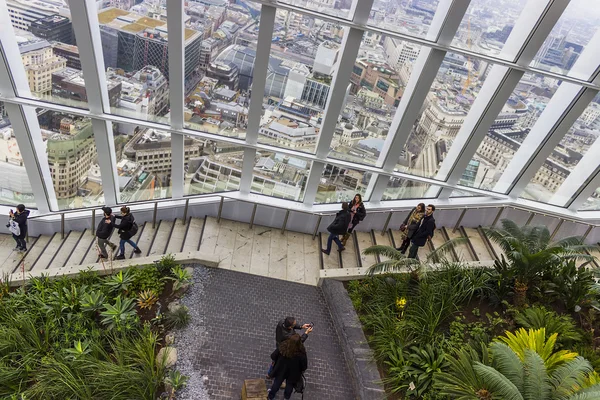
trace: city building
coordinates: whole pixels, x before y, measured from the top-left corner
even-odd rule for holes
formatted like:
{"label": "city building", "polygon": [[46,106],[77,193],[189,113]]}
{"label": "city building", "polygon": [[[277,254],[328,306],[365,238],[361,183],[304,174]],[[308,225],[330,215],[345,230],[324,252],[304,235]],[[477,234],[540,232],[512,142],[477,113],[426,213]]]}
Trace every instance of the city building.
{"label": "city building", "polygon": [[8,12],[13,28],[28,31],[30,31],[31,24],[36,21],[59,14],[66,16],[68,15],[68,4],[63,0],[47,1],[25,0],[6,0]]}
{"label": "city building", "polygon": [[78,47],[74,45],[70,45],[62,43],[56,42],[52,44],[52,48],[55,55],[66,59],[66,66],[74,69],[81,70],[81,64]]}
{"label": "city building", "polygon": [[57,42],[68,45],[71,45],[75,43],[72,25],[70,19],[64,16],[58,15],[50,15],[31,22],[30,26],[30,30],[33,35],[39,38],[47,40],[51,42]]}
{"label": "city building", "polygon": [[[77,102],[82,102],[87,103],[88,99],[82,71],[68,67],[60,70],[52,74],[52,95]],[[110,106],[116,106],[122,89],[121,82],[110,77],[107,77],[107,81],[106,83],[108,88],[109,102]]]}
{"label": "city building", "polygon": [[108,69],[107,74],[107,78],[116,82],[120,82],[121,89],[118,97],[118,101],[115,106],[122,110],[132,112],[136,117],[146,119],[155,116],[163,116],[168,112],[169,106],[169,93],[168,82],[160,70],[156,67],[150,65],[132,73],[126,73],[122,70]]}
{"label": "city building", "polygon": [[19,48],[21,55],[22,62],[26,72],[30,89],[33,95],[38,96],[50,95],[52,89],[52,74],[65,68],[66,66],[66,59],[62,57],[55,55],[49,42],[42,39],[25,39],[19,42]]}
{"label": "city building", "polygon": [[6,202],[13,203],[30,203],[34,201],[33,192],[22,157],[11,126],[7,126],[0,129],[0,167],[3,172],[0,176],[0,199]]}
{"label": "city building", "polygon": [[268,123],[261,123],[259,134],[264,136],[269,142],[275,143],[279,146],[291,148],[301,148],[315,145],[317,138],[317,133],[315,127],[307,123],[283,117],[271,119]]}
{"label": "city building", "polygon": [[[101,10],[98,15],[99,20],[105,66],[110,67],[120,68],[127,72],[137,71],[149,65],[157,67],[168,80],[168,38],[166,22],[116,8],[107,8]],[[185,61],[184,74],[186,81],[191,80],[199,65],[200,51],[202,40],[202,34],[186,27],[184,36],[185,54]]]}

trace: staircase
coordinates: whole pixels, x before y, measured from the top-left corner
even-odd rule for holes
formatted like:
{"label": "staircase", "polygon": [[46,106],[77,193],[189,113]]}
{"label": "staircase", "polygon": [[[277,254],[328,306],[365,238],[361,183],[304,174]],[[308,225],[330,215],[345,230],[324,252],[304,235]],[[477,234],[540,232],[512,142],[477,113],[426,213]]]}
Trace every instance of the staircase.
{"label": "staircase", "polygon": [[[363,276],[371,265],[382,260],[370,255],[362,254],[364,249],[376,244],[399,247],[401,239],[398,230],[376,231],[354,231],[347,242],[345,251],[340,253],[333,248],[329,256],[321,253],[320,248],[326,248],[327,233],[319,233],[314,240],[312,235],[228,220],[208,217],[202,218],[177,219],[173,221],[163,220],[141,224],[137,233],[133,238],[141,250],[142,254],[134,254],[130,245],[126,244],[126,260],[119,261],[99,260],[95,232],[90,230],[66,232],[63,237],[60,233],[29,238],[27,253],[13,251],[15,243],[10,235],[0,235],[0,268],[1,278],[8,274],[13,284],[18,284],[28,277],[46,274],[50,276],[70,275],[89,268],[100,271],[112,271],[132,265],[153,263],[166,254],[173,254],[178,261],[184,263],[195,263],[312,285],[317,285],[322,278],[351,279]],[[460,226],[454,229],[445,227],[438,228],[432,240],[419,250],[419,256],[423,258],[450,239],[461,237],[467,238],[467,242],[458,246],[446,256],[454,261],[463,261],[474,265],[491,266],[502,254],[502,250],[488,238],[481,227],[471,228]],[[116,244],[119,239],[115,229],[111,240]],[[600,247],[591,254],[600,258]]]}
{"label": "staircase", "polygon": [[[364,276],[370,266],[377,262],[385,261],[372,255],[364,255],[363,250],[374,245],[392,246],[398,248],[402,241],[399,230],[390,230],[383,232],[377,232],[373,230],[369,232],[354,232],[348,240],[345,246],[346,250],[340,253],[336,251],[337,246],[333,244],[330,256],[321,253],[320,265],[322,270],[320,274],[321,278],[330,278],[342,280],[350,280]],[[431,253],[448,241],[457,238],[466,238],[465,242],[448,251],[445,257],[452,261],[465,263],[469,265],[492,266],[495,260],[500,260],[503,253],[502,249],[488,237],[482,227],[472,228],[460,226],[456,228],[437,228],[431,241],[419,249],[419,258],[424,259]],[[596,267],[600,267],[600,245],[591,254],[599,259],[592,263]],[[319,239],[323,248],[326,248],[328,233],[319,233]],[[578,261],[578,265],[582,265],[584,261]]]}

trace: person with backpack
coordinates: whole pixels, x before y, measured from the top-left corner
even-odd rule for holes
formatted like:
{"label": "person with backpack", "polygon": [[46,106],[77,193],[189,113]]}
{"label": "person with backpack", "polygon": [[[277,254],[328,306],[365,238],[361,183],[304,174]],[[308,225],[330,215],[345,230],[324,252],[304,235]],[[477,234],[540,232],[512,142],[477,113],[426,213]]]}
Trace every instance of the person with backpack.
{"label": "person with backpack", "polygon": [[274,379],[273,383],[268,392],[268,399],[274,399],[282,384],[285,381],[284,399],[290,399],[294,390],[302,394],[304,388],[304,379],[303,374],[306,370],[308,366],[307,354],[300,334],[294,334],[287,339],[284,340],[271,356],[272,360],[275,361],[275,365],[269,377]]}
{"label": "person with backpack", "polygon": [[27,251],[27,244],[25,239],[27,234],[27,221],[30,211],[25,209],[25,207],[22,203],[16,206],[16,210],[15,212],[11,209],[9,213],[10,218],[9,223],[7,226],[11,232],[14,240],[16,241],[16,246],[13,251],[18,251],[23,252]]}
{"label": "person with backpack", "polygon": [[118,228],[118,232],[120,239],[119,248],[120,254],[114,259],[121,260],[125,259],[125,243],[129,243],[134,249],[134,253],[139,254],[141,251],[135,242],[130,239],[138,232],[138,227],[133,216],[130,211],[129,207],[124,206],[120,208],[121,214],[120,216],[115,216],[115,218],[121,220],[120,224],[117,224],[109,218],[105,219],[105,223],[110,225],[115,228]]}
{"label": "person with backpack", "polygon": [[[113,243],[108,240],[110,237],[114,229],[113,223],[115,222],[115,217],[112,213],[112,208],[104,206],[102,209],[104,213],[104,219],[100,221],[97,227],[96,236],[98,239],[99,258],[103,259],[107,259],[108,255],[106,249],[106,245],[110,246],[113,252],[117,246]],[[104,220],[109,219],[112,223],[108,224]]]}
{"label": "person with backpack", "polygon": [[411,239],[411,246],[409,250],[408,258],[418,259],[417,255],[419,247],[425,246],[426,242],[434,236],[434,232],[436,228],[435,220],[433,216],[435,209],[434,205],[431,204],[426,207],[425,216],[421,220],[417,229]]}
{"label": "person with backpack", "polygon": [[354,198],[349,205],[350,212],[352,217],[347,231],[344,235],[341,241],[342,245],[345,246],[347,241],[351,234],[353,230],[366,216],[366,209],[362,200],[362,196],[357,193]]}
{"label": "person with backpack", "polygon": [[335,241],[338,247],[338,251],[342,251],[346,249],[339,239],[339,235],[343,235],[347,233],[348,227],[351,222],[352,217],[349,211],[349,206],[347,202],[342,202],[342,210],[337,213],[334,221],[326,228],[330,233],[327,242],[327,248],[321,250],[324,254],[329,255],[332,247],[332,242]]}

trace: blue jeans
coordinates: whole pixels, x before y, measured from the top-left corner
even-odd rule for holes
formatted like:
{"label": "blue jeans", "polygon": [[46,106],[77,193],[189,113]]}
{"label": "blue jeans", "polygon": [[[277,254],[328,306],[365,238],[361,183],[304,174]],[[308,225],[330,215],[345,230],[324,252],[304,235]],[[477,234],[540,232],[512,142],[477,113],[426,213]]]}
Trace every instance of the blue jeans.
{"label": "blue jeans", "polygon": [[270,391],[268,395],[268,399],[274,399],[278,391],[279,391],[280,387],[284,380],[286,380],[286,386],[284,390],[284,399],[290,399],[294,389],[294,385],[282,377],[275,377]]}
{"label": "blue jeans", "polygon": [[332,246],[332,241],[335,241],[339,249],[345,248],[344,247],[339,239],[339,235],[331,233],[330,234],[327,241],[327,245],[326,252],[329,253],[330,253]]}
{"label": "blue jeans", "polygon": [[129,243],[135,250],[137,247],[136,243],[134,242],[130,239],[120,239],[119,247],[120,253],[119,255],[125,256],[125,243]]}

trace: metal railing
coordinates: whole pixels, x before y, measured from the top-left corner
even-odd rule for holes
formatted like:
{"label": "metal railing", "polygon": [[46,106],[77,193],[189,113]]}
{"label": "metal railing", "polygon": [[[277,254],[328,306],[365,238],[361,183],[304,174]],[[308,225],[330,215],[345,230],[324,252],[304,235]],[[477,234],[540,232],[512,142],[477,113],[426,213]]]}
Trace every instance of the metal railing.
{"label": "metal railing", "polygon": [[[288,219],[291,212],[295,212],[318,217],[312,235],[313,240],[318,233],[323,217],[335,216],[337,212],[325,212],[311,211],[291,208],[270,204],[266,202],[255,201],[221,193],[190,196],[180,199],[158,199],[151,202],[123,204],[129,206],[152,204],[152,227],[156,228],[159,204],[169,202],[184,202],[184,207],[182,224],[186,225],[189,208],[190,200],[201,199],[219,198],[219,204],[217,216],[217,222],[221,221],[225,200],[252,204],[253,208],[250,221],[250,228],[253,227],[258,206],[284,210],[285,214],[281,228],[282,234],[286,232]],[[599,224],[592,224],[576,218],[570,218],[553,212],[540,212],[516,205],[498,205],[482,205],[457,207],[443,206],[436,207],[436,211],[451,211],[462,210],[462,211],[452,231],[458,229],[465,215],[470,211],[486,209],[494,209],[499,210],[491,226],[495,226],[503,213],[508,209],[518,210],[530,213],[527,223],[531,222],[535,216],[545,216],[559,219],[559,223],[552,233],[553,238],[565,221],[584,225],[588,227],[583,237],[587,237],[591,230],[600,226]],[[29,220],[40,220],[58,214],[60,215],[60,232],[63,240],[65,236],[65,216],[69,214],[91,212],[92,228],[95,226],[96,212],[102,208],[96,207],[88,209],[67,210],[29,217]],[[392,217],[394,213],[409,211],[413,206],[392,209],[386,208],[369,210],[369,214],[388,214],[381,230],[382,234],[387,231]],[[96,234],[91,228],[91,234]]]}

